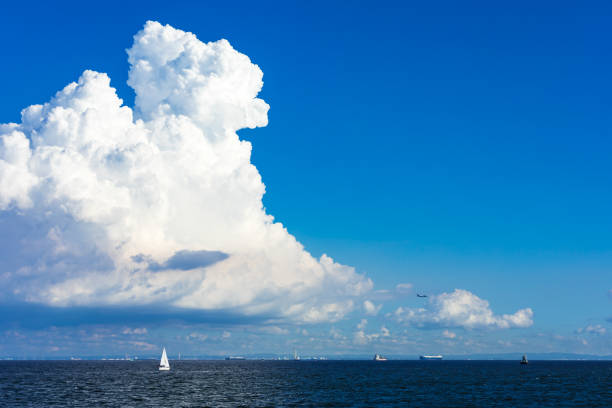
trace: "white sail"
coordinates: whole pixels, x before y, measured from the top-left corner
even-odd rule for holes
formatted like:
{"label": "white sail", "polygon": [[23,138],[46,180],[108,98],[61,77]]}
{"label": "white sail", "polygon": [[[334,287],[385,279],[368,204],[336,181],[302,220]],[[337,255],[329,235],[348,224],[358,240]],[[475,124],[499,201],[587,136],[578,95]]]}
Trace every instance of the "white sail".
{"label": "white sail", "polygon": [[161,358],[159,366],[159,370],[170,370],[170,367],[169,362],[167,356],[165,346],[163,349]]}

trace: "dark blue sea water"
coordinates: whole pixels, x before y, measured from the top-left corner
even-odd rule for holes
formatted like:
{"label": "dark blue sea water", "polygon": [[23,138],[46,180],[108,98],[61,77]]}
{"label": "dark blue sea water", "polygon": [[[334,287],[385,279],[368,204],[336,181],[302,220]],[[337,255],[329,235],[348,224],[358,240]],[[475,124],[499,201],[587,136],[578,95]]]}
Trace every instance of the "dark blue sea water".
{"label": "dark blue sea water", "polygon": [[171,372],[158,372],[157,361],[17,361],[0,363],[0,406],[9,407],[270,407],[279,406],[346,407],[406,406],[413,407],[612,407],[612,362],[533,361],[527,367],[512,361],[390,361],[384,362],[362,361],[173,361]]}

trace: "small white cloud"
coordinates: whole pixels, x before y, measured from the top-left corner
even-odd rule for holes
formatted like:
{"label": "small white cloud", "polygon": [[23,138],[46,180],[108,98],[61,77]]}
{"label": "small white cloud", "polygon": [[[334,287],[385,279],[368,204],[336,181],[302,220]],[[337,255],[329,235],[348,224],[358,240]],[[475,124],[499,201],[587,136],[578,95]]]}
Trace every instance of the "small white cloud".
{"label": "small white cloud", "polygon": [[468,291],[456,288],[452,293],[445,293],[435,296],[430,296],[427,304],[420,308],[398,308],[394,314],[397,321],[402,322],[418,327],[448,327],[483,328],[487,327],[504,329],[515,327],[530,327],[533,323],[533,311],[529,308],[522,309],[512,314],[495,315],[489,306],[488,301],[482,299]]}
{"label": "small white cloud", "polygon": [[365,300],[363,304],[364,310],[366,315],[371,316],[376,316],[380,310],[382,306],[382,304],[378,305],[376,305],[372,302],[369,300]]}
{"label": "small white cloud", "polygon": [[201,341],[205,341],[207,340],[209,336],[206,334],[194,332],[186,336],[186,340],[189,341],[194,340]]}
{"label": "small white cloud", "polygon": [[360,323],[358,323],[357,328],[361,330],[365,328],[367,324],[367,319],[361,319]]}
{"label": "small white cloud", "polygon": [[[260,332],[277,335],[284,335],[289,334],[289,330],[276,326],[264,326],[259,329]],[[223,334],[228,333],[228,334],[230,333],[226,332]]]}
{"label": "small white cloud", "polygon": [[5,336],[18,338],[23,339],[27,338],[26,337],[25,335],[20,332],[16,330],[8,330],[3,333]]}
{"label": "small white cloud", "polygon": [[587,325],[586,327],[577,329],[576,332],[580,334],[582,333],[598,335],[602,335],[606,333],[606,328],[601,325],[597,324],[599,325]]}
{"label": "small white cloud", "polygon": [[450,331],[445,329],[442,333],[443,337],[450,339],[454,339],[456,337],[456,333]]}
{"label": "small white cloud", "polygon": [[343,334],[334,327],[332,327],[329,332],[330,337],[335,340],[345,340],[346,338]]}
{"label": "small white cloud", "polygon": [[559,341],[567,339],[563,336],[558,334],[553,334],[552,336],[555,340],[559,340]]}
{"label": "small white cloud", "polygon": [[146,328],[125,328],[122,332],[122,334],[130,335],[131,334],[139,334],[137,335],[147,334],[147,332],[148,332]]}
{"label": "small white cloud", "polygon": [[390,332],[384,325],[379,333],[375,333],[367,334],[363,329],[363,327],[358,327],[359,329],[354,333],[353,342],[358,345],[364,345],[369,343],[382,337],[390,337]]}
{"label": "small white cloud", "polygon": [[146,342],[138,341],[129,341],[128,343],[132,345],[140,348],[144,350],[156,350],[157,348],[158,347],[154,345]]}
{"label": "small white cloud", "polygon": [[355,344],[362,345],[369,343],[370,339],[364,332],[363,330],[358,330],[354,335],[353,341]]}
{"label": "small white cloud", "polygon": [[413,286],[411,283],[401,283],[396,285],[396,291],[399,293],[404,294],[408,293],[412,290]]}

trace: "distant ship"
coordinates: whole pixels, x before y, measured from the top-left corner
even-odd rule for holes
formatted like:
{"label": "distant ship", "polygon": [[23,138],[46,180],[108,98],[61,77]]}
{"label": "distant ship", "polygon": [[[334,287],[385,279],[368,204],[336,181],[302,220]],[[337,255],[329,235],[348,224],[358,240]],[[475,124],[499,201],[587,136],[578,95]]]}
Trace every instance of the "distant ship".
{"label": "distant ship", "polygon": [[159,366],[159,370],[162,371],[169,371],[170,369],[169,361],[168,360],[165,347],[164,346],[163,350]]}
{"label": "distant ship", "polygon": [[418,358],[421,360],[442,360],[444,356],[440,355],[422,355]]}
{"label": "distant ship", "polygon": [[525,354],[524,356],[523,354],[522,359],[520,362],[520,364],[528,364],[528,361]]}
{"label": "distant ship", "polygon": [[387,358],[383,357],[382,355],[376,354],[375,355],[373,359],[375,361],[387,361]]}
{"label": "distant ship", "polygon": [[225,357],[225,360],[245,360],[245,357],[239,356],[229,356]]}

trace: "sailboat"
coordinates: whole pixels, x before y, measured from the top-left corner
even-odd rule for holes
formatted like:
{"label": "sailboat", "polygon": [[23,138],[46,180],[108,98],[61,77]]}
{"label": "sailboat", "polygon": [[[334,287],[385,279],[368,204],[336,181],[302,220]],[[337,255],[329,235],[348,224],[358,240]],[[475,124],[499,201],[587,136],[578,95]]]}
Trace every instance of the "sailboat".
{"label": "sailboat", "polygon": [[159,370],[162,371],[166,371],[170,370],[170,367],[169,362],[167,356],[165,347],[164,346],[162,353],[161,360],[160,358]]}
{"label": "sailboat", "polygon": [[527,361],[526,355],[523,355],[522,359],[520,363],[521,364],[528,364],[528,359]]}

